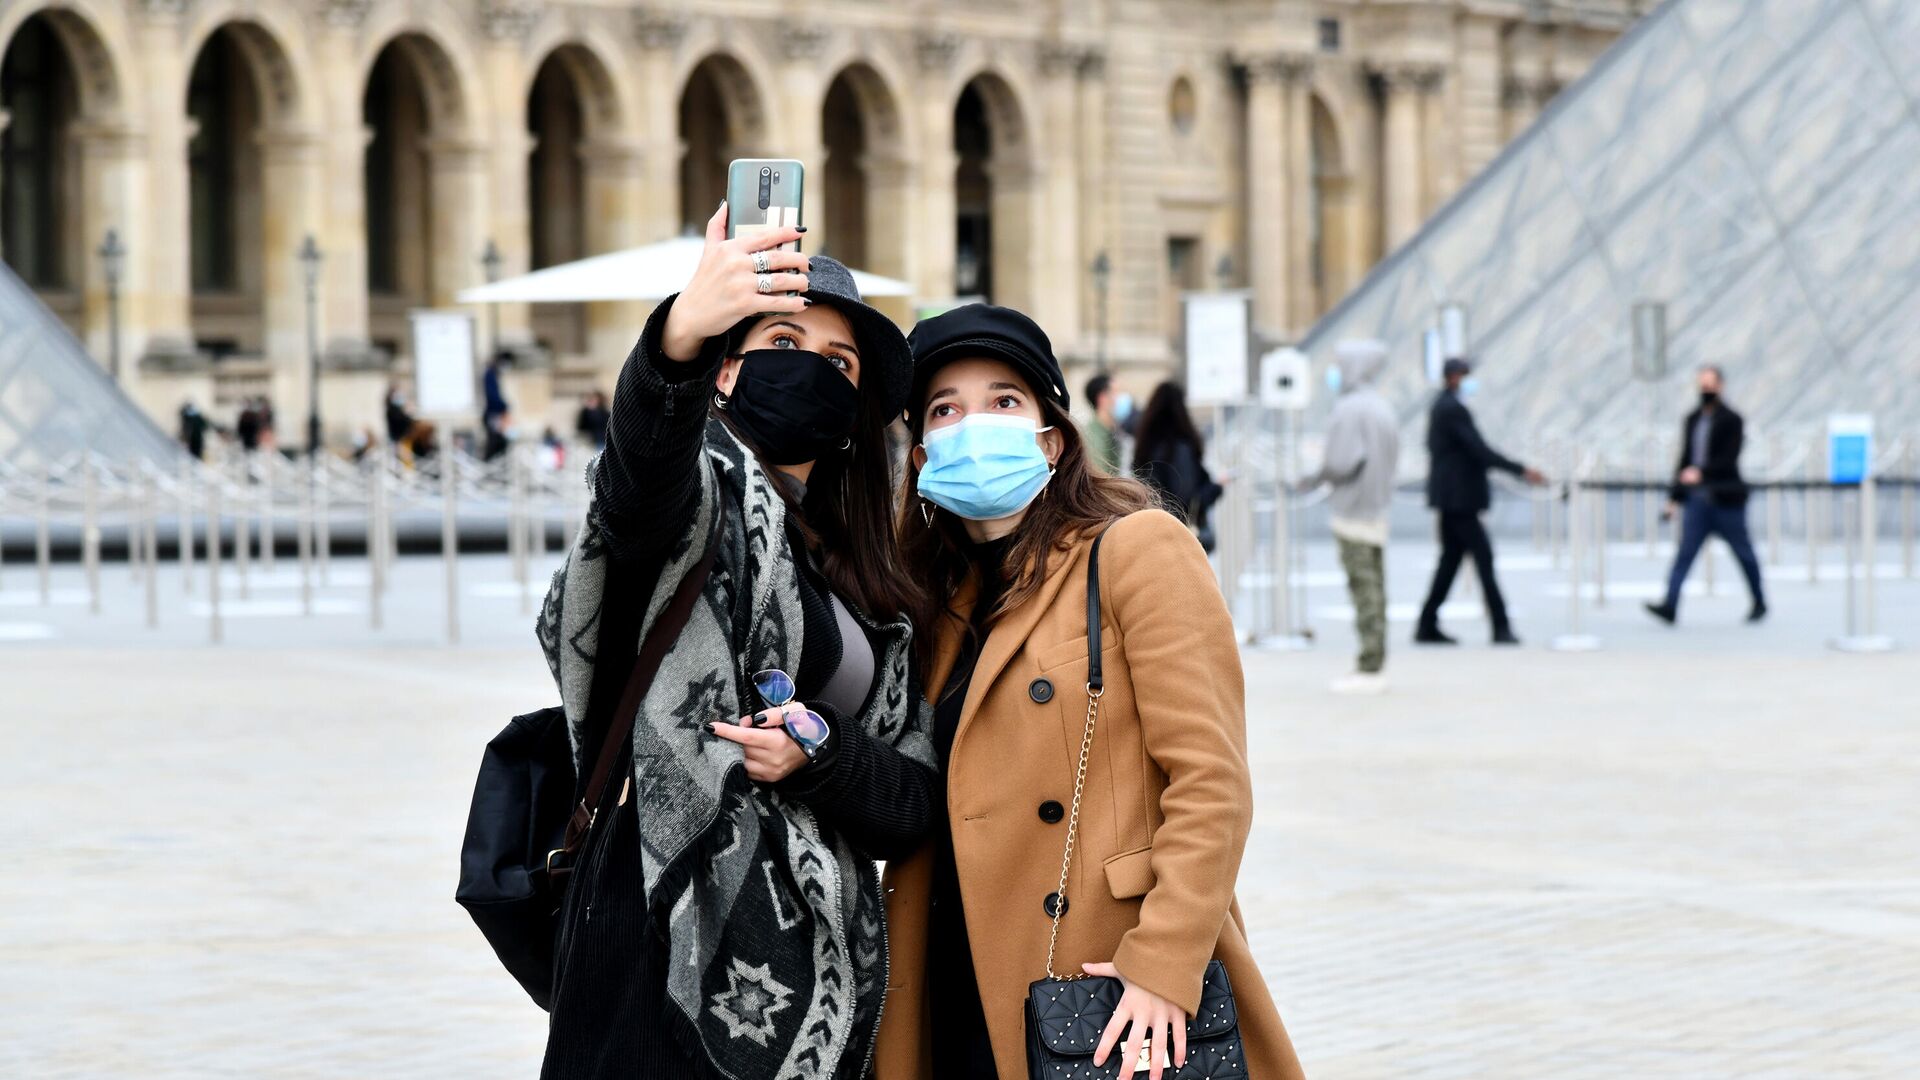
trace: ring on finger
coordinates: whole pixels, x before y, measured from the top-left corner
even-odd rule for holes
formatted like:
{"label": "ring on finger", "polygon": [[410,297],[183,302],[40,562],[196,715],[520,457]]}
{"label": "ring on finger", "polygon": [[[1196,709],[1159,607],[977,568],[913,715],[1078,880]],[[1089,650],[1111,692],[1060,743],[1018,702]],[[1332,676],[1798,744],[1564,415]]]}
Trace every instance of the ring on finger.
{"label": "ring on finger", "polygon": [[757,274],[765,274],[769,272],[770,268],[770,262],[768,254],[766,251],[753,252],[753,265]]}
{"label": "ring on finger", "polygon": [[758,293],[764,295],[770,294],[773,290],[773,280],[771,274],[766,272],[759,272],[756,278],[756,288]]}

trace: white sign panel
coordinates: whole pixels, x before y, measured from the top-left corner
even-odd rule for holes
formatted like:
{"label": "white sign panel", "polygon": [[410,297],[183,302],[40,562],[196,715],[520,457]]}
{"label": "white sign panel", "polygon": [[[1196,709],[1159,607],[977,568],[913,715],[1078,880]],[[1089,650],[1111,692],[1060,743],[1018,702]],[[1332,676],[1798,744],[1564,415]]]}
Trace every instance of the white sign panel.
{"label": "white sign panel", "polygon": [[410,312],[418,410],[425,415],[471,414],[477,410],[474,321],[470,313],[459,311],[417,310]]}
{"label": "white sign panel", "polygon": [[1306,354],[1295,348],[1282,348],[1270,351],[1261,357],[1259,380],[1259,396],[1261,404],[1268,408],[1301,412],[1310,406],[1312,394],[1310,361]]}
{"label": "white sign panel", "polygon": [[1191,293],[1185,297],[1185,324],[1187,395],[1191,404],[1240,404],[1248,399],[1249,319],[1250,297],[1245,292]]}
{"label": "white sign panel", "polygon": [[1430,384],[1437,385],[1442,382],[1445,356],[1441,331],[1437,329],[1429,329],[1424,332],[1422,340],[1423,358],[1426,375]]}

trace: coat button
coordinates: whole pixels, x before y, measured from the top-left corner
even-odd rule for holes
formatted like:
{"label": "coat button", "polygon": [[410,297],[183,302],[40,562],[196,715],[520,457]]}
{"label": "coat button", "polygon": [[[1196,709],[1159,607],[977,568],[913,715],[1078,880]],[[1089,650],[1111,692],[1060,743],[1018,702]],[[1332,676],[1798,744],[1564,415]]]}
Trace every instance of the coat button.
{"label": "coat button", "polygon": [[1043,909],[1050,918],[1058,914],[1063,915],[1070,907],[1070,900],[1062,897],[1057,893],[1048,893],[1043,902]]}
{"label": "coat button", "polygon": [[1051,701],[1054,695],[1054,688],[1050,680],[1044,677],[1034,679],[1030,684],[1029,689],[1030,698],[1036,703],[1045,704]]}
{"label": "coat button", "polygon": [[1043,822],[1050,824],[1058,823],[1064,818],[1065,810],[1060,802],[1053,800],[1046,800],[1038,806],[1038,815]]}

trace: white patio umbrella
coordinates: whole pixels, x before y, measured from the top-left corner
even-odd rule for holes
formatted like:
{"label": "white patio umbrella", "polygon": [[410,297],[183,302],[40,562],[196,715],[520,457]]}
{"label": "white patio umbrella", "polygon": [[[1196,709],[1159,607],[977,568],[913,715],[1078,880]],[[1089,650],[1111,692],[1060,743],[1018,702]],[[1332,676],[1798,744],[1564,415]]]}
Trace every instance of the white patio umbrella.
{"label": "white patio umbrella", "polygon": [[[456,298],[461,303],[495,303],[502,302],[555,303],[640,300],[660,300],[683,289],[697,267],[704,243],[699,237],[681,237],[644,246],[574,261],[461,291]],[[912,295],[912,287],[906,282],[853,269],[852,274],[863,298]]]}

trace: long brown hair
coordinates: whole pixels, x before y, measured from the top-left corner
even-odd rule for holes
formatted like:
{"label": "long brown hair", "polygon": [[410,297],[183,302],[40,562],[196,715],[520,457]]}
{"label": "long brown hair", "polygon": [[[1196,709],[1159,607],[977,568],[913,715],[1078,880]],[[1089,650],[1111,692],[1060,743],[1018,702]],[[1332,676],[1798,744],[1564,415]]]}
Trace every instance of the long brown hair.
{"label": "long brown hair", "polygon": [[753,453],[783,499],[829,585],[837,595],[876,621],[915,615],[926,607],[924,588],[908,571],[889,525],[893,507],[892,467],[886,430],[894,417],[888,415],[876,371],[871,382],[863,377],[859,390],[859,412],[849,451],[833,451],[814,462],[803,501],[797,501],[774,467],[721,409],[710,410]]}
{"label": "long brown hair", "polygon": [[[1042,426],[1053,425],[1063,443],[1053,476],[1012,533],[1002,569],[1007,585],[989,619],[995,621],[1033,598],[1043,584],[1053,555],[1070,550],[1077,540],[1126,515],[1155,505],[1147,488],[1136,480],[1106,476],[1091,463],[1081,432],[1071,417],[1052,400],[1028,393],[1041,404]],[[918,577],[921,606],[913,612],[917,661],[924,677],[931,678],[933,630],[942,619],[960,620],[948,605],[971,571],[971,541],[960,518],[942,509],[925,508],[916,488],[921,467],[909,455],[897,523],[901,556]],[[915,408],[907,420],[916,445],[923,434],[923,410]]]}

